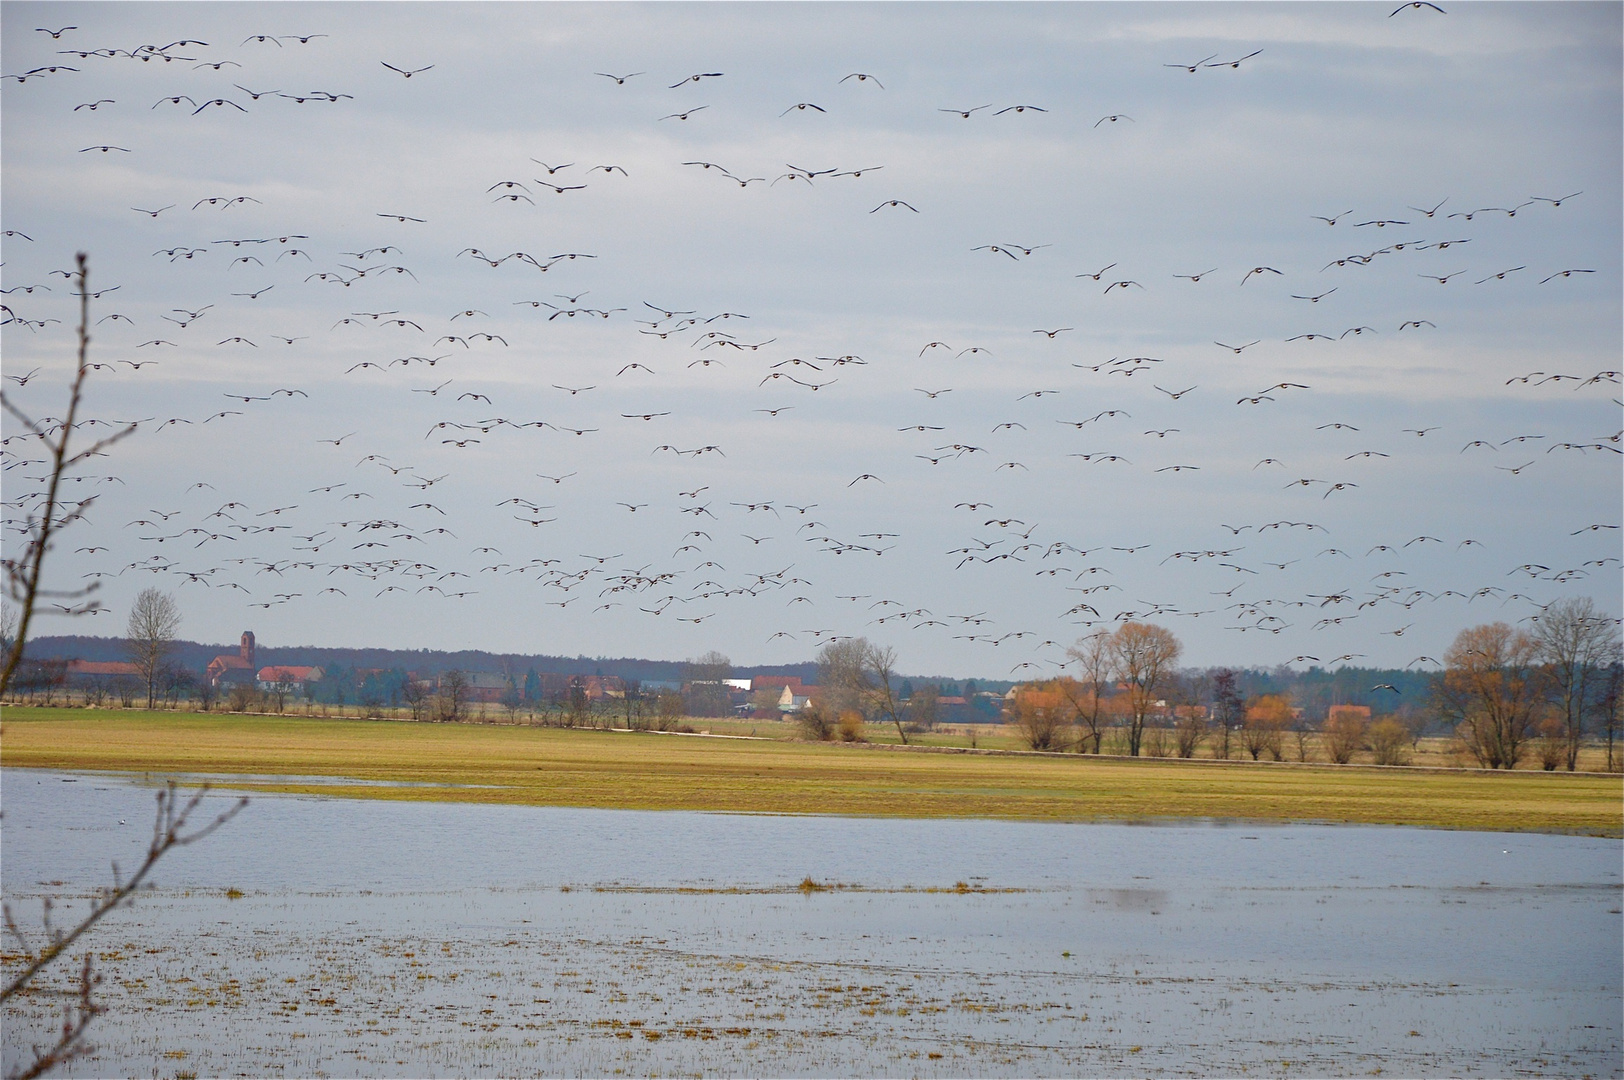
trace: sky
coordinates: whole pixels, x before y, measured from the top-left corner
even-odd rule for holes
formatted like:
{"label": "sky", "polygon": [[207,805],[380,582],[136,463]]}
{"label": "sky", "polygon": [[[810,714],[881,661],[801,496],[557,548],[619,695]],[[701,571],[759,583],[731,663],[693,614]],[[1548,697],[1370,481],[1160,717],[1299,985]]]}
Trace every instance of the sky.
{"label": "sky", "polygon": [[[193,640],[446,649],[683,659],[718,649],[740,665],[804,661],[834,637],[860,635],[895,649],[903,672],[1048,678],[1080,637],[1136,618],[1174,631],[1188,666],[1435,666],[1459,631],[1583,595],[1616,617],[1621,608],[1621,10],[1618,4],[829,4],[6,4],[0,5],[0,180],[6,397],[33,416],[60,416],[74,363],[77,287],[61,273],[89,254],[92,336],[86,417],[139,427],[66,487],[96,500],[48,558],[51,585],[97,584],[103,614],[42,620],[35,633],[116,634],[141,588],[173,592]],[[5,418],[6,553],[42,487],[39,443]]]}

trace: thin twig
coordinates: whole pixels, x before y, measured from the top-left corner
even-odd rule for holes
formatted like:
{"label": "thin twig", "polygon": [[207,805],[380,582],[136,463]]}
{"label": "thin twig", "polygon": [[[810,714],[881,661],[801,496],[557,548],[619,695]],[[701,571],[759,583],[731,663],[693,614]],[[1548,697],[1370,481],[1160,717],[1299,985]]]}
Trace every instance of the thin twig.
{"label": "thin twig", "polygon": [[29,424],[51,451],[52,469],[45,499],[43,516],[38,519],[19,565],[8,566],[8,586],[21,605],[16,631],[0,679],[0,697],[8,690],[22,656],[39,591],[43,561],[52,534],[57,526],[56,509],[59,488],[66,465],[68,445],[88,370],[89,319],[88,257],[81,251],[77,256],[77,273],[81,303],[77,370],[71,386],[69,404],[58,438],[53,444],[37,423],[29,420],[0,392],[0,405]]}
{"label": "thin twig", "polygon": [[95,1049],[81,1041],[90,1023],[106,1009],[94,1000],[93,991],[101,983],[101,977],[93,972],[91,959],[88,954],[83,960],[75,1002],[66,1009],[58,1041],[45,1051],[35,1047],[35,1057],[26,1069],[8,1074],[7,1080],[30,1080]]}

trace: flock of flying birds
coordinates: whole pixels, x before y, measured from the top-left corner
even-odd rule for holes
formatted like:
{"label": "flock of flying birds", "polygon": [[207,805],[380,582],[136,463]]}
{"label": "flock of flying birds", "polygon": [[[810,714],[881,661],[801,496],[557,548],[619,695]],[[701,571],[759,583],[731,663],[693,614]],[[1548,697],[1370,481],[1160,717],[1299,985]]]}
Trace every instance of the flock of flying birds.
{"label": "flock of flying birds", "polygon": [[[499,390],[461,389],[457,374],[528,346],[496,331],[512,323],[472,303],[450,312],[353,302],[375,281],[420,282],[410,231],[427,219],[393,206],[373,212],[375,245],[332,254],[328,237],[242,228],[242,215],[274,210],[253,194],[176,192],[174,202],[127,208],[153,228],[155,266],[213,264],[221,293],[212,302],[160,311],[129,348],[93,349],[94,370],[133,375],[161,366],[166,350],[294,354],[316,334],[352,334],[344,378],[422,377],[404,400],[440,411],[420,439],[429,467],[369,447],[365,427],[319,441],[354,453],[333,480],[284,505],[256,505],[199,480],[168,505],[115,524],[76,525],[77,554],[106,559],[86,575],[91,581],[126,577],[239,593],[246,607],[268,609],[333,594],[354,602],[401,594],[513,596],[517,579],[543,587],[544,603],[586,614],[624,608],[696,625],[727,617],[725,603],[752,599],[787,609],[772,637],[819,644],[891,623],[1022,654],[1010,673],[1054,671],[1073,637],[1129,619],[1212,618],[1239,634],[1330,631],[1370,613],[1397,616],[1370,633],[1403,637],[1403,612],[1449,599],[1539,610],[1521,582],[1571,583],[1618,568],[1616,522],[1587,523],[1571,533],[1607,539],[1606,554],[1570,567],[1528,562],[1468,590],[1419,588],[1393,560],[1408,550],[1482,548],[1493,540],[1415,535],[1349,552],[1312,519],[1217,525],[1227,534],[1209,548],[1158,552],[1152,543],[1112,544],[1055,534],[1030,513],[1012,513],[996,498],[959,500],[963,540],[942,550],[944,570],[983,567],[1046,579],[1057,601],[1039,628],[1001,629],[986,611],[958,612],[868,592],[834,593],[834,613],[818,582],[853,560],[896,551],[900,532],[845,523],[851,515],[833,502],[724,496],[725,468],[671,496],[680,529],[663,560],[616,550],[621,544],[572,525],[548,492],[597,482],[577,471],[532,471],[532,451],[506,441],[528,432],[585,440],[598,434],[623,445],[672,416],[672,408],[594,409],[587,421],[525,416],[500,407]],[[605,366],[595,382],[548,382],[560,402],[589,402],[662,372],[692,380],[729,364],[786,399],[753,410],[767,424],[811,404],[822,390],[894,361],[834,348],[794,355],[741,311],[687,309],[642,298],[614,303],[533,287],[601,257],[590,251],[502,251],[469,246],[443,256],[520,278],[533,293],[506,305],[545,324],[607,324],[661,351]],[[258,77],[269,51],[321,47],[319,34],[255,34],[224,47],[193,39],[123,48],[61,48],[80,64],[184,65],[230,82],[219,96],[82,101],[70,112],[103,115],[130,108],[244,113],[279,102],[343,107],[349,92],[275,89]],[[1348,239],[1317,286],[1288,293],[1310,315],[1332,308],[1337,276],[1436,252],[1471,250],[1471,223],[1557,212],[1583,191],[1530,194],[1501,206],[1455,206],[1450,199],[1363,219],[1348,210],[1315,219]],[[1003,420],[984,431],[925,421],[897,426],[916,469],[984,462],[996,491],[1001,476],[1033,471],[1007,449],[1008,439],[1044,424],[1111,443],[1066,454],[1088,468],[1141,468],[1153,475],[1202,471],[1201,458],[1135,462],[1120,438],[1139,431],[1126,407]],[[470,536],[453,500],[439,497],[460,486],[455,451],[501,446],[500,466],[526,478],[527,490],[496,503],[520,536]],[[528,204],[634,178],[617,162],[531,158],[526,173],[493,174],[481,193],[491,204]],[[249,411],[315,403],[303,386],[236,391],[192,415],[83,420],[84,439],[131,422],[154,436],[233,423]],[[1163,569],[1208,564],[1235,576],[1194,606],[1128,599],[1107,561],[1150,558]],[[1458,453],[1490,456],[1509,479],[1556,455],[1618,455],[1619,432],[1568,436],[1540,432],[1467,440]],[[5,274],[7,333],[68,331],[81,286],[68,268],[22,283]],[[7,485],[8,545],[14,545],[43,494],[39,440],[10,423],[3,448]],[[1582,266],[1426,267],[1409,272],[1433,289],[1516,283],[1552,290],[1598,270]],[[249,331],[235,320],[280,290],[328,290],[333,321],[286,336]],[[741,188],[852,182],[884,168],[790,165],[771,177],[706,159],[675,164]],[[1200,389],[1165,376],[1166,359],[1138,354],[1089,363],[1068,360],[1066,370],[1107,388],[1141,375],[1170,407]],[[1271,596],[1262,579],[1305,558],[1374,569],[1358,585],[1297,596]],[[1346,443],[1345,463],[1396,457],[1407,441],[1444,439],[1438,427],[1412,427],[1383,438],[1338,420],[1316,428]],[[1271,456],[1251,468],[1279,474],[1279,487],[1342,500],[1361,487],[1357,473],[1302,477]],[[1437,331],[1434,321],[1415,317],[1393,326],[1325,324],[1283,340],[1310,343]],[[682,445],[648,435],[649,459],[732,464],[756,452],[705,441]],[[1172,275],[1192,285],[1256,290],[1287,272],[1263,264]],[[1506,382],[1586,391],[1618,385],[1619,371],[1531,371]],[[1074,275],[1109,296],[1160,287],[1125,274],[1115,261]],[[115,310],[122,286],[91,282],[97,328],[134,331],[134,318]],[[1310,384],[1284,378],[1240,396],[1235,406],[1253,409],[1311,392]],[[614,499],[627,516],[619,537],[653,542],[655,503]],[[994,240],[972,247],[966,257],[1026,262],[1052,245]],[[1261,50],[1163,64],[1190,74],[1241,71]],[[987,345],[924,341],[909,360],[992,358]],[[991,103],[938,109],[961,120],[1050,112],[1049,106]],[[911,481],[896,463],[834,484],[827,496]],[[1302,545],[1298,560],[1262,561],[1243,541],[1292,536]],[[18,84],[73,78],[83,70],[64,60],[3,77]],[[10,400],[38,381],[54,392],[61,382],[37,369],[5,375]],[[829,79],[835,87],[886,89],[875,73],[853,72]],[[105,500],[119,476],[82,474],[71,481]],[[1062,347],[1075,325],[1031,328],[1037,342]],[[436,65],[380,64],[403,80],[431,78]],[[593,73],[611,93],[650,73]],[[933,383],[913,389],[927,409],[956,388]],[[892,196],[867,212],[922,213],[909,199]],[[110,141],[77,148],[95,157],[142,152]],[[727,77],[707,70],[666,85],[675,92]],[[1182,429],[1168,423],[1137,435],[1160,448]],[[680,124],[709,107],[701,102],[649,119]],[[1027,390],[1016,403],[1059,397],[1071,384]],[[1287,662],[1341,663],[1364,656],[1352,651],[1333,658],[1301,653]],[[70,47],[82,30],[67,26],[37,32]],[[827,113],[829,105],[801,100],[778,114]],[[27,228],[5,228],[7,247],[35,243]],[[731,555],[742,551],[775,560],[745,571]],[[1238,357],[1263,339],[1211,342]],[[198,242],[193,223],[209,214],[218,237]],[[1138,123],[1127,113],[1106,113],[1092,127]],[[275,281],[236,286],[241,274],[262,272]]]}

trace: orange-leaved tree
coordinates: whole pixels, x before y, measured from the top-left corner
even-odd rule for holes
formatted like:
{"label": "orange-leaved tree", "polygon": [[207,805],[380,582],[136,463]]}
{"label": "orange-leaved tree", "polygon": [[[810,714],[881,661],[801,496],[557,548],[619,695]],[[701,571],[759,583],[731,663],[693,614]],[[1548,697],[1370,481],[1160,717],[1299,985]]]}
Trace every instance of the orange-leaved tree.
{"label": "orange-leaved tree", "polygon": [[1525,750],[1545,699],[1546,676],[1538,664],[1538,644],[1530,635],[1501,621],[1461,630],[1444,657],[1445,669],[1435,684],[1435,705],[1442,716],[1455,722],[1457,735],[1468,752],[1484,767],[1514,769]]}
{"label": "orange-leaved tree", "polygon": [[1128,621],[1109,637],[1109,652],[1115,677],[1126,689],[1129,756],[1139,756],[1147,717],[1155,710],[1166,680],[1175,673],[1174,666],[1183,648],[1172,632],[1153,624]]}

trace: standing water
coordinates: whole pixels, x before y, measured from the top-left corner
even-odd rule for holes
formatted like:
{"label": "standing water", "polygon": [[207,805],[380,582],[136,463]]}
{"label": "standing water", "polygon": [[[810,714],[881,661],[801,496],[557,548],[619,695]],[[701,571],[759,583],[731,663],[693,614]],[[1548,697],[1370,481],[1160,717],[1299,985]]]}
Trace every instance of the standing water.
{"label": "standing water", "polygon": [[[70,1065],[65,1075],[871,1074],[884,1075],[1360,1075],[1624,1074],[1620,842],[1597,838],[1341,826],[1071,824],[789,817],[511,807],[262,796],[223,830],[159,863],[156,887],[90,934],[108,1011],[91,1029],[95,1052]],[[23,927],[37,926],[40,897],[56,897],[59,924],[119,865],[134,867],[150,834],[152,789],[125,777],[5,769],[0,885]],[[44,995],[34,995],[5,1015],[2,1064],[9,1075],[60,1021]]]}

